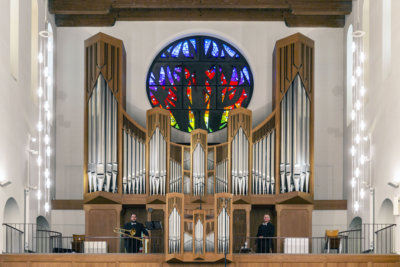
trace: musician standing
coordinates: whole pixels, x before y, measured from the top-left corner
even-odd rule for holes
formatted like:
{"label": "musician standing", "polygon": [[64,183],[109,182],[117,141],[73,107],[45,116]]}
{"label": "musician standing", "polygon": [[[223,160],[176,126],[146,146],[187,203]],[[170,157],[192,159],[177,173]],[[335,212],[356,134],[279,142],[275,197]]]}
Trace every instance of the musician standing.
{"label": "musician standing", "polygon": [[142,233],[144,238],[148,238],[149,234],[148,232],[142,223],[136,221],[136,214],[132,213],[132,214],[130,218],[130,222],[128,222],[124,225],[124,229],[127,230],[127,234],[129,234],[137,238],[124,238],[124,244],[126,251],[126,253],[138,253],[142,243],[140,240],[142,237]]}
{"label": "musician standing", "polygon": [[264,223],[259,226],[257,236],[258,237],[257,244],[257,253],[271,253],[273,250],[273,239],[269,238],[270,237],[274,237],[275,231],[274,227],[270,221],[270,216],[267,214],[265,214],[263,220],[264,218]]}

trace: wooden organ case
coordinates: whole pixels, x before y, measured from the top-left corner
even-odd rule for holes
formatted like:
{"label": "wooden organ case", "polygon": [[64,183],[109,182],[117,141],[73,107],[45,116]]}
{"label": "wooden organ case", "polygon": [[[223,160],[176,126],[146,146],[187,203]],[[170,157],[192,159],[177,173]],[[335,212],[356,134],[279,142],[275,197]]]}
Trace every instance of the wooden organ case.
{"label": "wooden organ case", "polygon": [[[164,253],[168,262],[216,262],[225,259],[232,261],[232,253],[237,253],[250,237],[255,237],[257,228],[266,212],[271,214],[277,237],[311,237],[314,173],[313,133],[314,111],[313,69],[314,55],[314,42],[299,33],[277,41],[274,53],[273,110],[262,123],[252,129],[252,111],[240,107],[229,112],[227,142],[214,145],[207,144],[207,132],[200,129],[191,131],[191,144],[185,145],[170,142],[170,112],[159,107],[147,111],[146,129],[139,125],[125,112],[125,52],[122,41],[100,33],[85,41],[85,101],[84,184],[84,206],[86,217],[86,238],[98,236],[107,237],[119,237],[112,229],[122,227],[127,217],[125,213],[135,211],[140,222],[155,220],[161,221],[163,230],[151,231],[150,251]],[[124,252],[117,239],[106,239],[109,252]],[[283,245],[279,240],[274,252],[284,252]],[[255,249],[255,244],[249,244],[249,248]]]}

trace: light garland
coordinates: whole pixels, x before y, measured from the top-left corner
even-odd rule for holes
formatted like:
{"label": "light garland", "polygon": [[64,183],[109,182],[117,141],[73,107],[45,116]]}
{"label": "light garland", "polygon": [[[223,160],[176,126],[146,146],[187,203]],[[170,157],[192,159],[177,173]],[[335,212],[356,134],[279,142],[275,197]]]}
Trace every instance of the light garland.
{"label": "light garland", "polygon": [[37,125],[38,139],[38,154],[37,158],[38,174],[37,194],[38,206],[38,213],[41,213],[42,197],[44,200],[44,204],[43,209],[45,213],[49,213],[51,207],[50,202],[51,174],[51,161],[52,149],[51,145],[52,118],[53,104],[52,106],[53,88],[53,64],[52,59],[53,37],[50,24],[48,23],[46,18],[46,30],[39,32],[39,40],[40,40],[38,57],[39,81],[37,92],[38,102],[38,116],[39,116]]}
{"label": "light garland", "polygon": [[350,150],[352,165],[352,174],[351,183],[352,193],[353,213],[357,214],[362,206],[365,195],[365,191],[364,187],[367,183],[368,170],[365,163],[367,159],[365,155],[368,138],[365,133],[366,125],[364,115],[364,111],[366,90],[364,82],[364,63],[366,58],[364,50],[363,36],[366,34],[362,31],[355,31],[352,35],[353,39],[352,46],[353,66],[352,75],[352,104],[353,108],[351,112],[352,126],[352,144]]}

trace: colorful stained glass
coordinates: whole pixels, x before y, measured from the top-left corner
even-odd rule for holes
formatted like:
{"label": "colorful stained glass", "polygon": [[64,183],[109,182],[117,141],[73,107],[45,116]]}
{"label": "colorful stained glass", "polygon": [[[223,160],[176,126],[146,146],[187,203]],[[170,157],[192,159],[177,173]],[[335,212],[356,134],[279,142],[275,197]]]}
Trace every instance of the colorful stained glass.
{"label": "colorful stained glass", "polygon": [[207,39],[204,40],[204,44],[205,56],[208,52],[208,50],[210,46],[211,42],[211,40]]}
{"label": "colorful stained glass", "polygon": [[225,50],[229,55],[230,57],[234,57],[236,53],[235,51],[228,46],[224,44],[223,45],[223,46]]}
{"label": "colorful stained glass", "polygon": [[183,54],[187,57],[189,57],[189,50],[188,41],[185,41],[183,44],[183,49],[182,47]]}
{"label": "colorful stained glass", "polygon": [[[190,132],[198,127],[210,132],[214,132],[226,127],[227,123],[229,110],[239,107],[246,107],[250,100],[253,88],[250,68],[246,60],[234,46],[214,37],[202,36],[194,36],[177,40],[162,49],[149,69],[146,87],[149,100],[153,107],[160,107],[170,111],[171,119],[171,126],[186,132]],[[196,49],[201,45],[201,49]]]}
{"label": "colorful stained glass", "polygon": [[175,57],[175,58],[179,56],[179,54],[182,44],[182,42],[178,43],[172,51],[171,55],[173,56],[171,57]]}
{"label": "colorful stained glass", "polygon": [[212,56],[217,57],[218,57],[218,54],[219,50],[217,45],[214,41],[212,42],[213,46],[212,53],[211,51]]}

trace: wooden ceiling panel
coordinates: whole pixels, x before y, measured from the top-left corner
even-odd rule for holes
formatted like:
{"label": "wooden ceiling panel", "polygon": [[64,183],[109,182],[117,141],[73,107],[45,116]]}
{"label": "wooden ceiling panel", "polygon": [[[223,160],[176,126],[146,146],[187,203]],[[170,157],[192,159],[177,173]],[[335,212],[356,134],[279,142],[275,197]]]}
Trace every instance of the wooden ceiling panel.
{"label": "wooden ceiling panel", "polygon": [[284,21],[288,27],[344,27],[344,17],[352,11],[352,0],[307,0],[226,0],[222,1],[208,0],[95,0],[49,0],[49,12],[55,14],[57,26],[113,26],[116,21],[137,21],[141,20],[148,21],[242,21]]}

